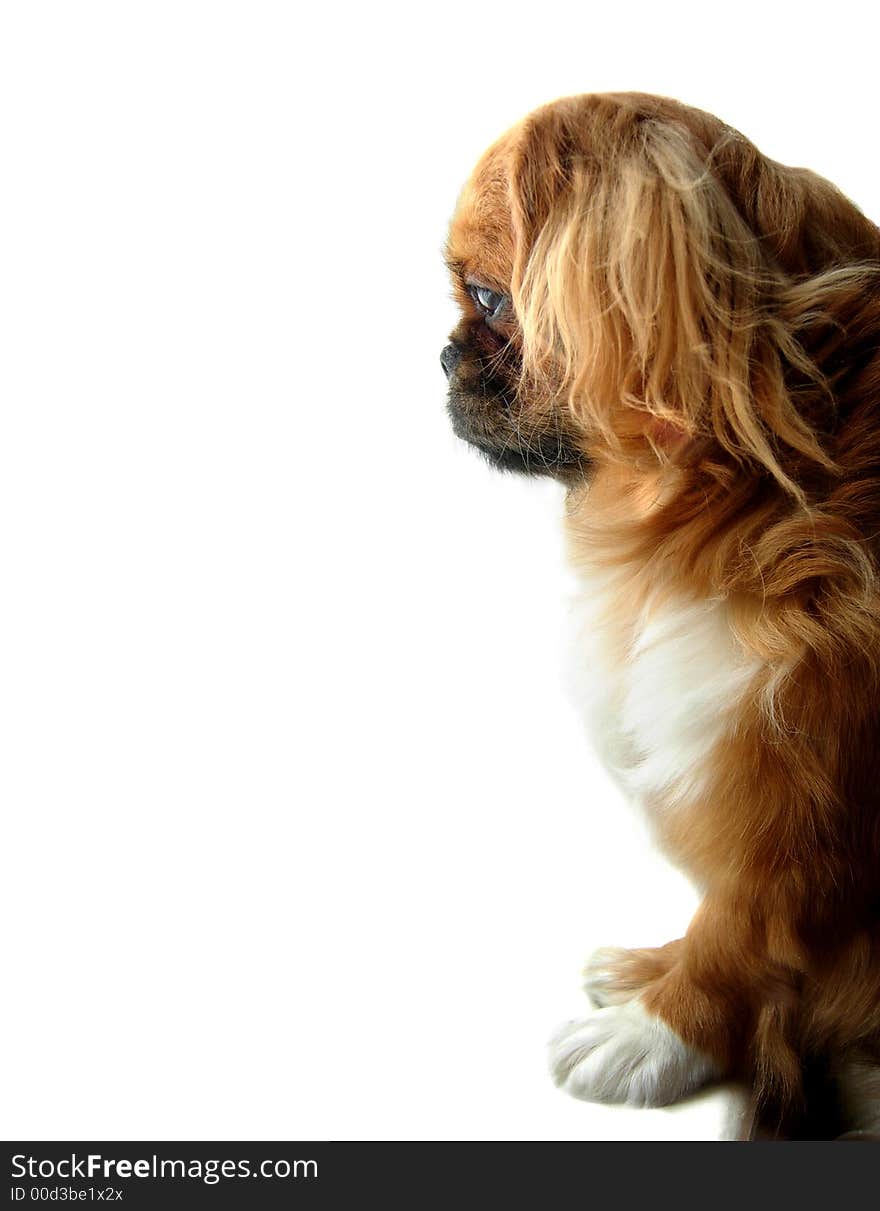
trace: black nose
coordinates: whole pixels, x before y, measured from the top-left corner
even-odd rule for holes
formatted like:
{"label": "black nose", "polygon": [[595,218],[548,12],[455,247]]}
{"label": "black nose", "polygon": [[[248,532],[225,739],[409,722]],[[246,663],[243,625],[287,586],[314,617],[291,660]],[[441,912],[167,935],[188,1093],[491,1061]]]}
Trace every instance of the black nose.
{"label": "black nose", "polygon": [[461,358],[461,351],[456,345],[449,343],[442,351],[440,357],[440,361],[447,378],[451,375],[457,366]]}

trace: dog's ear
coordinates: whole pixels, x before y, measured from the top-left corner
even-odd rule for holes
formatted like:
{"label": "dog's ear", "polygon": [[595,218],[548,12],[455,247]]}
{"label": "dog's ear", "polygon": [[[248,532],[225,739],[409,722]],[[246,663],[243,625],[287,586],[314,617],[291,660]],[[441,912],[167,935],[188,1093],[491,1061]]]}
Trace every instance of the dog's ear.
{"label": "dog's ear", "polygon": [[[796,306],[786,293],[794,282],[767,242],[803,247],[789,232],[817,208],[804,200],[802,182],[782,190],[776,170],[747,140],[717,123],[710,148],[682,121],[620,105],[603,96],[539,111],[525,126],[511,166],[511,211],[515,244],[513,295],[523,331],[525,372],[562,392],[585,430],[603,440],[611,455],[636,424],[648,438],[659,432],[712,437],[739,461],[759,465],[797,498],[803,495],[785,467],[793,457],[832,468],[817,434],[830,394],[820,371],[796,337],[801,313],[822,294],[814,289]],[[760,205],[776,234],[755,230]],[[750,196],[744,200],[733,195],[734,178]]]}
{"label": "dog's ear", "polygon": [[758,235],[763,249],[770,262],[784,273],[797,278],[806,278],[845,264],[870,264],[880,257],[880,230],[834,184],[808,169],[789,167],[763,157],[750,142],[729,129],[727,135],[709,148],[711,167],[735,203],[750,229]]}

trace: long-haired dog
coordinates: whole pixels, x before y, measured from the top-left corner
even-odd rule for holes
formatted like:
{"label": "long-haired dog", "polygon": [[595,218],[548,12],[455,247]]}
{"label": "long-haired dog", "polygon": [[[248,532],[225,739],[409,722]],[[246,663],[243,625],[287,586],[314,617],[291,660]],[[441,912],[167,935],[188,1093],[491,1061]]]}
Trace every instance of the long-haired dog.
{"label": "long-haired dog", "polygon": [[654,950],[602,950],[587,965],[587,990],[597,1009],[563,1029],[551,1046],[556,1081],[583,1099],[650,1105],[666,1104],[717,1078],[746,1080],[773,1121],[797,1115],[809,1073],[829,1073],[842,1099],[872,1100],[880,1039],[880,231],[839,190],[816,174],[772,161],[723,121],[674,101],[638,93],[566,98],[534,112],[489,148],[462,193],[449,235],[448,260],[462,317],[442,355],[454,428],[500,467],[556,476],[566,483],[568,550],[582,583],[577,657],[584,669],[590,725],[608,769],[648,815],[660,845],[705,893],[687,936]]}

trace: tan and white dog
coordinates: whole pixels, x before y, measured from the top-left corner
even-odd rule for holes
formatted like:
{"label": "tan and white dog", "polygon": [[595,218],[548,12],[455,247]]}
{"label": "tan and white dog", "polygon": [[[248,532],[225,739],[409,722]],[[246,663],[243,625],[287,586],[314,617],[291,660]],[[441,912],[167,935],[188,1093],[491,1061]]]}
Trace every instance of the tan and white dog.
{"label": "tan and white dog", "polygon": [[[464,189],[451,226],[447,257],[462,317],[441,357],[449,382],[449,411],[455,430],[501,468],[556,476],[567,485],[568,551],[583,584],[578,661],[593,733],[610,771],[648,814],[663,848],[704,890],[703,902],[685,937],[656,950],[602,950],[587,967],[587,990],[597,1008],[559,1033],[552,1045],[553,1075],[571,1093],[593,1100],[660,1106],[720,1077],[747,1081],[769,1121],[792,1123],[803,1109],[807,1074],[825,1071],[842,1101],[869,1087],[880,1049],[880,230],[832,185],[809,171],[776,164],[719,119],[671,100],[636,93],[564,98],[529,115],[486,152]],[[863,1097],[849,1121],[876,1113]]]}

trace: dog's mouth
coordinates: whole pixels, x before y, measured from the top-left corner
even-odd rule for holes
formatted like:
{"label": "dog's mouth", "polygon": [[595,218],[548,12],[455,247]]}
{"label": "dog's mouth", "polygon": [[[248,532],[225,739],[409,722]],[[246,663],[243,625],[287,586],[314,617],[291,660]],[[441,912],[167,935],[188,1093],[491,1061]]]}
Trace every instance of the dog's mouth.
{"label": "dog's mouth", "polygon": [[495,469],[536,476],[553,476],[568,480],[583,472],[586,460],[559,426],[536,426],[523,408],[514,401],[507,390],[492,390],[487,386],[484,394],[465,391],[451,381],[448,397],[448,411],[454,433],[482,454]]}
{"label": "dog's mouth", "polygon": [[585,459],[557,410],[532,408],[517,388],[521,370],[517,350],[508,342],[496,349],[486,349],[486,333],[457,330],[441,353],[440,360],[448,381],[448,411],[454,432],[482,454],[494,468],[534,476],[554,476],[568,481],[583,472]]}

